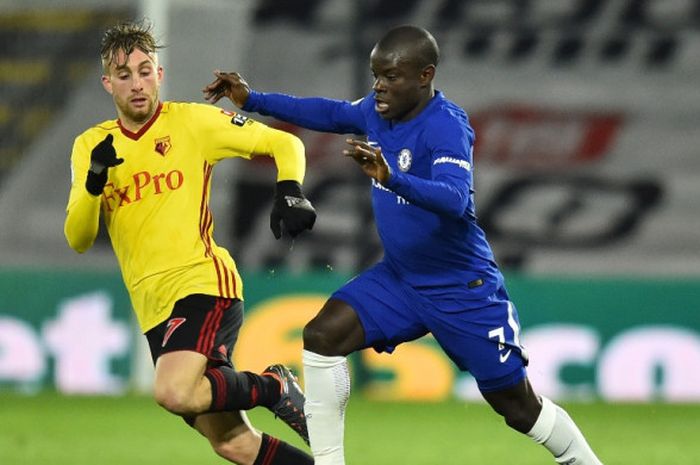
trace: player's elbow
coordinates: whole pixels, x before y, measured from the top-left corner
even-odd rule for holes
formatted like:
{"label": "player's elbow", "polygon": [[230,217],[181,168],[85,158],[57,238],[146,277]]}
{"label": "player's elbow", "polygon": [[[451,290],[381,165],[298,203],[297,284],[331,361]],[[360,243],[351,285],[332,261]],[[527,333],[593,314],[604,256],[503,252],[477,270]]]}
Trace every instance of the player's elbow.
{"label": "player's elbow", "polygon": [[93,243],[92,241],[82,240],[66,236],[69,247],[78,253],[82,254],[83,253],[90,249]]}
{"label": "player's elbow", "polygon": [[444,213],[449,216],[457,218],[462,217],[466,209],[466,205],[459,202],[455,202],[453,203],[449,203],[444,206]]}
{"label": "player's elbow", "polygon": [[442,214],[450,217],[457,218],[462,217],[469,206],[470,198],[470,190],[466,187],[448,177],[440,177],[436,179],[440,184],[440,201],[435,203],[437,210]]}
{"label": "player's elbow", "polygon": [[278,146],[281,151],[292,153],[298,156],[304,157],[305,149],[304,145],[300,138],[293,134],[289,133],[282,133],[285,135],[280,140],[279,146]]}
{"label": "player's elbow", "polygon": [[273,139],[271,147],[271,151],[278,169],[278,180],[286,180],[290,179],[302,182],[304,178],[306,165],[305,152],[305,148],[302,141],[295,135],[281,131],[278,131]]}
{"label": "player's elbow", "polygon": [[457,218],[462,217],[468,207],[468,199],[458,193],[457,192],[452,202],[446,202],[443,204],[444,212],[446,215]]}
{"label": "player's elbow", "polygon": [[69,247],[78,253],[83,253],[90,249],[94,242],[94,236],[87,234],[81,234],[75,231],[71,226],[69,222],[66,222],[64,229],[64,234],[68,243]]}

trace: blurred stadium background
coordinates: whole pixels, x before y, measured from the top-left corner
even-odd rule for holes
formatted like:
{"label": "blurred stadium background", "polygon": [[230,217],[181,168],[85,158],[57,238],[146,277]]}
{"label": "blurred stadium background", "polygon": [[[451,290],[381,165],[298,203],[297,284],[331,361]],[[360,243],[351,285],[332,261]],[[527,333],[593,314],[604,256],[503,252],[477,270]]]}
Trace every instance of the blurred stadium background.
{"label": "blurred stadium background", "polygon": [[[478,213],[503,268],[523,325],[523,341],[531,353],[530,375],[538,391],[561,401],[584,405],[632,403],[649,407],[649,418],[666,404],[700,404],[700,125],[700,0],[265,0],[188,2],[183,0],[0,0],[0,465],[14,464],[1,446],[10,446],[8,406],[18,393],[39,399],[55,391],[50,403],[75,394],[130,396],[150,390],[151,370],[106,234],[82,257],[67,248],[62,229],[70,179],[69,158],[73,137],[97,122],[115,117],[112,101],[100,87],[99,41],[104,27],[122,19],[149,17],[164,44],[165,99],[202,101],[200,89],[211,80],[213,68],[239,71],[256,90],[357,99],[370,89],[368,55],[373,43],[388,26],[409,22],[429,28],[442,46],[436,86],[467,110],[477,133],[475,156]],[[306,190],[320,214],[313,233],[292,243],[275,242],[267,227],[274,172],[266,162],[223,162],[216,169],[212,195],[217,241],[231,250],[246,283],[247,318],[235,356],[237,366],[260,370],[273,359],[300,368],[300,330],[333,289],[382,254],[372,226],[367,180],[339,154],[344,139],[262,119],[300,136],[306,143],[308,159]],[[404,345],[391,357],[365,352],[352,359],[355,397],[371,402],[468,403],[479,399],[473,379],[457,372],[430,338]],[[662,462],[671,445],[653,462],[609,462],[700,464],[699,453]]]}

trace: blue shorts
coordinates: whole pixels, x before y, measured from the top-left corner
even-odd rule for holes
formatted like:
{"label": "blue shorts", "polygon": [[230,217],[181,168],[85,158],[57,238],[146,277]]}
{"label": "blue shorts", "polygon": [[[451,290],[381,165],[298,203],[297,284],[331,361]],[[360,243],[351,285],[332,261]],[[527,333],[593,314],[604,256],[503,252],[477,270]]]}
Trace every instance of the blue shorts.
{"label": "blue shorts", "polygon": [[516,384],[526,377],[527,356],[519,341],[520,325],[515,307],[509,299],[505,288],[501,287],[492,295],[482,300],[465,302],[465,309],[461,311],[442,311],[427,298],[401,280],[397,273],[384,262],[380,262],[351,280],[333,294],[332,298],[344,301],[354,309],[359,317],[365,333],[365,347],[371,347],[380,352],[392,352],[397,345],[431,333],[451,360],[463,371],[469,371],[476,380],[482,392],[498,391]]}

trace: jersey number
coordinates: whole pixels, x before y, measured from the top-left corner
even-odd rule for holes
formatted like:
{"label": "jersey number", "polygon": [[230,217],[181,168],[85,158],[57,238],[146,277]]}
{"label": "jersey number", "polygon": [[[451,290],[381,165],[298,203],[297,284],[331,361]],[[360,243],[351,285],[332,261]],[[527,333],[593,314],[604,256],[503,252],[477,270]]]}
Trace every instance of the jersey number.
{"label": "jersey number", "polygon": [[[501,363],[505,363],[511,355],[512,349],[505,350],[506,346],[505,331],[503,326],[491,330],[487,333],[490,339],[496,339],[498,343],[499,359]],[[513,330],[513,345],[520,348],[520,343],[519,338],[520,328],[514,316],[512,303],[508,302],[508,326]]]}

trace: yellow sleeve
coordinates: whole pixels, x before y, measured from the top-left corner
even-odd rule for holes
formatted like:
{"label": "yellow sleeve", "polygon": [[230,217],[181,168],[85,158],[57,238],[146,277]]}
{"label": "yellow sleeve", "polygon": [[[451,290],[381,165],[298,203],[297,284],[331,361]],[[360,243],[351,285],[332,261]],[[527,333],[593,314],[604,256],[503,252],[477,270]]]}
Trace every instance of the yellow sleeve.
{"label": "yellow sleeve", "polygon": [[278,171],[277,181],[288,180],[293,180],[303,184],[305,172],[305,149],[301,140],[292,134],[263,125],[262,133],[253,151],[253,155],[265,154],[273,157]]}
{"label": "yellow sleeve", "polygon": [[92,196],[85,187],[87,172],[89,166],[90,150],[85,142],[85,138],[81,136],[76,139],[71,157],[71,186],[68,203],[66,210],[66,219],[64,225],[64,233],[70,247],[79,253],[83,253],[92,246],[97,235],[99,227],[100,201],[100,196]]}
{"label": "yellow sleeve", "polygon": [[198,114],[194,121],[198,121],[201,125],[204,155],[211,163],[215,163],[224,158],[239,157],[248,159],[261,155],[267,155],[274,159],[278,171],[277,180],[294,180],[302,184],[305,173],[305,149],[301,140],[293,134],[272,128],[264,124],[239,114],[208,105],[195,104],[194,109]]}

